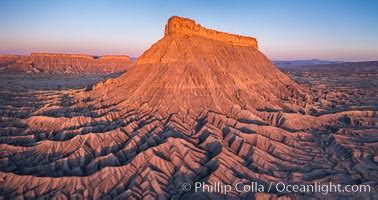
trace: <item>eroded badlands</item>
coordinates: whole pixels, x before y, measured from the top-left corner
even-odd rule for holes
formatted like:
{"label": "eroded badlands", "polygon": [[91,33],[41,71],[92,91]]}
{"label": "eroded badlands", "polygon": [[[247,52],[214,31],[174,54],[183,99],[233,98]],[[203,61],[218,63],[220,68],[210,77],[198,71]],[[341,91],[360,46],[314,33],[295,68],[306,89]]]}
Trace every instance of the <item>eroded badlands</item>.
{"label": "eroded badlands", "polygon": [[[166,35],[141,56],[134,67],[122,75],[82,89],[44,90],[2,86],[0,93],[0,193],[3,198],[102,198],[159,199],[227,198],[231,199],[244,198],[268,199],[273,198],[291,199],[326,198],[373,198],[377,193],[378,168],[377,144],[378,140],[377,129],[378,121],[376,104],[348,106],[347,102],[341,107],[336,106],[341,103],[331,96],[316,95],[330,85],[305,85],[294,81],[275,67],[251,42],[256,40],[215,31],[210,31],[185,18],[173,17],[166,26]],[[186,192],[181,189],[182,183],[211,182],[218,181],[231,185],[237,182],[256,182],[266,185],[279,182],[309,184],[315,182],[349,184],[370,184],[374,191],[369,193],[332,193],[325,196],[319,193],[306,193],[296,194],[273,191],[269,193],[238,193],[234,191],[224,196],[220,194]],[[369,94],[371,98],[377,98],[374,92]],[[3,82],[13,81],[3,77]],[[344,91],[338,91],[341,96]]]}

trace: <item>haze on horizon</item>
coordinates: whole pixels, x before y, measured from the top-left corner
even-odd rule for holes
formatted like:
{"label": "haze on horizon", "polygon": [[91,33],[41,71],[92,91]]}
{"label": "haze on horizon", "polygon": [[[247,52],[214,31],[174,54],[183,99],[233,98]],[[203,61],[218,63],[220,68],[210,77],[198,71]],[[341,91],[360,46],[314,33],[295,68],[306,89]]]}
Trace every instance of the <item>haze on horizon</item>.
{"label": "haze on horizon", "polygon": [[0,54],[28,54],[36,52],[80,53],[97,55],[112,54],[125,54],[136,57],[158,40],[164,34],[162,28],[169,17],[176,15],[191,18],[207,27],[232,33],[256,37],[259,43],[260,50],[274,60],[311,59],[316,58],[320,59],[353,61],[368,60],[378,60],[378,15],[376,11],[378,1],[371,0],[363,1],[320,0],[314,1],[280,1],[276,0],[264,1],[130,1],[95,1],[83,0],[79,1],[37,0],[33,1],[21,0],[6,0],[0,2]]}

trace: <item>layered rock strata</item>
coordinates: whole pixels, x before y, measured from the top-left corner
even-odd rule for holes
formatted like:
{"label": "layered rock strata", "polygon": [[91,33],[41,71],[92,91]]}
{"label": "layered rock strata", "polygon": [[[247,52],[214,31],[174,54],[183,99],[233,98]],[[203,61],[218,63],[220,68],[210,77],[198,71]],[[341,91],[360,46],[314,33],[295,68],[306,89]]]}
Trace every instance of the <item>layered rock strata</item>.
{"label": "layered rock strata", "polygon": [[183,18],[175,16],[169,19],[167,24],[165,28],[165,36],[170,34],[174,34],[195,35],[200,36],[205,38],[223,42],[228,44],[253,47],[253,48],[258,49],[257,41],[255,38],[222,32],[210,29],[205,28],[198,24],[193,20],[187,18]]}
{"label": "layered rock strata", "polygon": [[3,72],[15,72],[38,73],[49,73],[53,74],[72,73],[76,74],[81,73],[114,73],[126,71],[132,64],[131,60],[128,56],[114,55],[99,56],[94,56],[79,54],[64,54],[42,53],[33,53],[29,56],[8,56],[4,55],[0,56],[0,70]]}

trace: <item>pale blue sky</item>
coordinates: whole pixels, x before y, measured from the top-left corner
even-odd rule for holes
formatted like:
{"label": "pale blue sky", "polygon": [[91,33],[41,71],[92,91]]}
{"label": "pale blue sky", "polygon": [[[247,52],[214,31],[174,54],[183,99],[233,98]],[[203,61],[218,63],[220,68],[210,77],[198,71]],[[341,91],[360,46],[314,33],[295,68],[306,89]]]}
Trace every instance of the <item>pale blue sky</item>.
{"label": "pale blue sky", "polygon": [[182,1],[145,1],[141,0],[131,1],[111,0],[105,1],[91,0],[3,0],[0,3],[0,53],[13,54],[28,54],[32,52],[47,52],[80,53],[99,55],[104,54],[127,54],[133,56],[137,56],[147,49],[163,35],[165,23],[170,16],[175,15],[192,18],[204,26],[222,31],[256,37],[260,46],[260,50],[272,59],[309,59],[313,58],[337,60],[378,60],[378,1],[372,0],[357,0],[353,1],[345,0],[299,0],[223,1],[219,0],[215,1],[186,0]]}

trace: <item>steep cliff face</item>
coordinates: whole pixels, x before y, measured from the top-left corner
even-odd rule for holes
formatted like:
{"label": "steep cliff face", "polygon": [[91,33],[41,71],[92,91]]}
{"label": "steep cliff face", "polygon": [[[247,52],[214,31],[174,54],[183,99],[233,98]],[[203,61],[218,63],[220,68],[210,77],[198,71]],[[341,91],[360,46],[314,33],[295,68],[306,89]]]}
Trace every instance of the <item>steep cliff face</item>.
{"label": "steep cliff face", "polygon": [[195,35],[214,40],[223,42],[228,44],[253,47],[253,48],[258,49],[257,41],[255,38],[251,37],[242,36],[218,31],[205,28],[198,24],[193,20],[187,18],[183,18],[175,16],[169,19],[167,24],[165,28],[165,36],[172,34],[189,35]]}
{"label": "steep cliff face", "polygon": [[23,60],[25,60],[26,56],[12,55],[0,55],[0,72],[19,72],[24,71],[25,67],[25,65],[20,62]]}
{"label": "steep cliff face", "polygon": [[115,56],[109,55],[98,57],[88,55],[78,54],[63,54],[41,53],[32,53],[31,56],[4,56],[0,57],[0,62],[1,70],[7,72],[17,72],[40,73],[51,73],[55,74],[68,73],[110,73],[121,72],[126,70],[133,64],[128,56]]}

